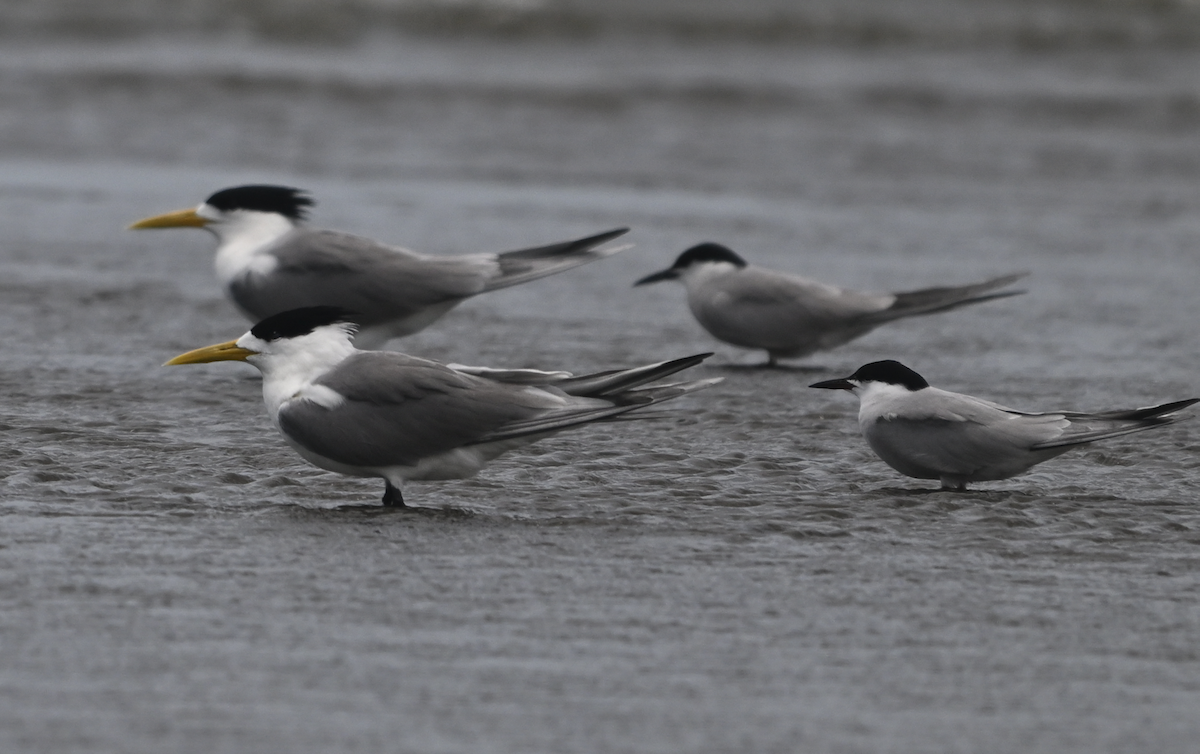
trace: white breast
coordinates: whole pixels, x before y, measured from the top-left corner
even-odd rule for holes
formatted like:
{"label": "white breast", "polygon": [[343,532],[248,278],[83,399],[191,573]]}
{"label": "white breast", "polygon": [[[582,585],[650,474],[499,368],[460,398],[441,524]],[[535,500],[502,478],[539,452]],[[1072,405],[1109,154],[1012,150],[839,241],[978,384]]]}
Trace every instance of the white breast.
{"label": "white breast", "polygon": [[248,272],[268,275],[277,267],[278,261],[268,251],[296,229],[290,220],[278,214],[247,211],[238,211],[220,223],[209,226],[218,236],[220,240],[214,264],[217,277],[223,285],[228,285],[236,278]]}

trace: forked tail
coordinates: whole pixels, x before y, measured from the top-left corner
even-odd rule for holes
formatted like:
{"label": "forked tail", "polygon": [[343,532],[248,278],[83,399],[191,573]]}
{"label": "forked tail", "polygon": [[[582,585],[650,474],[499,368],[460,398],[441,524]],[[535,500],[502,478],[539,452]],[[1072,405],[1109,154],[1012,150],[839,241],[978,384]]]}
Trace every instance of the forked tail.
{"label": "forked tail", "polygon": [[[478,439],[476,443],[485,443],[531,435],[552,432],[585,423],[633,418],[657,416],[656,412],[644,413],[641,409],[717,384],[723,378],[710,378],[669,383],[646,384],[698,364],[712,354],[702,354],[625,370],[617,370],[558,381],[551,383],[571,395],[599,400],[583,402],[579,405],[549,412],[525,421],[511,423],[496,431]],[[638,414],[628,417],[624,415],[636,410]]]}
{"label": "forked tail", "polygon": [[1061,438],[1033,446],[1034,450],[1046,449],[1080,444],[1142,431],[1175,423],[1181,419],[1177,412],[1197,403],[1200,399],[1186,399],[1151,407],[1091,414],[1065,412],[1064,416],[1072,422]]}
{"label": "forked tail", "polygon": [[607,232],[571,241],[501,253],[498,257],[501,273],[487,282],[483,290],[493,290],[522,283],[571,269],[607,257],[626,249],[629,245],[598,249],[603,244],[628,232],[629,228],[618,228]]}
{"label": "forked tail", "polygon": [[867,318],[869,320],[887,321],[904,317],[936,313],[987,301],[1023,294],[1023,290],[988,292],[1009,285],[1025,276],[1029,273],[1017,273],[996,278],[976,284],[960,286],[928,288],[914,291],[895,293],[896,299],[892,306]]}

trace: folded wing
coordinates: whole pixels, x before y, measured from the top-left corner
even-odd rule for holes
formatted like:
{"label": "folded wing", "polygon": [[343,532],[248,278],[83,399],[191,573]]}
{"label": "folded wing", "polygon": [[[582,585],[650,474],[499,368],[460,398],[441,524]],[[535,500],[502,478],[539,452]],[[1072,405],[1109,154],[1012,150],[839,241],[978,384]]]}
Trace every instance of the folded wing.
{"label": "folded wing", "polygon": [[295,399],[284,404],[277,415],[281,431],[300,446],[339,463],[361,467],[380,467],[415,464],[422,459],[461,447],[550,432],[594,421],[605,420],[715,384],[719,379],[652,385],[646,383],[700,362],[705,356],[688,357],[645,367],[580,377],[543,377],[550,385],[532,386],[521,382],[539,373],[534,370],[515,370],[520,378],[514,383],[498,381],[399,353],[363,351],[348,358],[314,384],[337,395],[338,400]]}
{"label": "folded wing", "polygon": [[1132,433],[1177,422],[1180,418],[1178,412],[1200,401],[1200,399],[1187,399],[1139,409],[1115,411],[1096,414],[1074,413],[1064,413],[1070,424],[1060,438],[1036,444],[1034,449],[1043,449],[1070,446]]}

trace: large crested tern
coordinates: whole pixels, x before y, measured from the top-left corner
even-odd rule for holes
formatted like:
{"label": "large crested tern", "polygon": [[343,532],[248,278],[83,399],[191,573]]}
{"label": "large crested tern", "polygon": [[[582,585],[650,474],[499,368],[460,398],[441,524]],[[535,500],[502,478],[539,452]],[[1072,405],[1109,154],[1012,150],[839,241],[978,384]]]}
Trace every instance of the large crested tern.
{"label": "large crested tern", "polygon": [[457,367],[393,352],[356,350],[351,341],[355,326],[346,312],[333,307],[312,307],[268,317],[238,339],[184,353],[165,363],[171,365],[233,360],[245,361],[262,371],[264,399],[269,415],[287,442],[304,458],[320,468],[354,476],[384,478],[384,506],[404,506],[401,488],[405,480],[443,480],[471,477],[499,454],[568,428],[591,422],[623,418],[625,414],[717,383],[719,378],[651,385],[654,381],[700,363],[709,353],[634,368],[574,377],[568,373]]}
{"label": "large crested tern", "polygon": [[1168,425],[1177,421],[1177,412],[1200,401],[1192,398],[1151,407],[1091,414],[1064,411],[1041,413],[1020,412],[979,398],[934,388],[920,375],[893,359],[866,364],[848,377],[815,383],[810,387],[847,390],[860,397],[859,423],[867,443],[884,462],[904,475],[920,479],[939,479],[943,489],[965,490],[968,483],[1010,478],[1081,444]]}
{"label": "large crested tern", "polygon": [[231,301],[253,322],[288,310],[319,305],[336,306],[352,313],[360,329],[355,343],[361,348],[377,348],[390,339],[419,332],[470,296],[541,278],[609,256],[627,247],[596,248],[628,231],[617,229],[580,239],[503,253],[488,253],[446,257],[426,255],[345,233],[307,228],[302,223],[314,201],[300,189],[270,185],[247,185],[217,191],[197,207],[146,218],[129,226],[133,229],[200,227],[213,233],[219,239],[214,268]]}
{"label": "large crested tern", "polygon": [[933,288],[897,293],[874,293],[843,289],[799,276],[751,265],[727,247],[714,243],[702,243],[683,252],[671,267],[638,280],[634,287],[666,280],[680,280],[686,287],[688,304],[697,321],[715,338],[740,347],[766,350],[771,367],[781,358],[796,358],[837,347],[895,319],[943,311],[1022,293],[1018,291],[992,292],[1023,277],[1024,273],[1003,276],[972,285]]}

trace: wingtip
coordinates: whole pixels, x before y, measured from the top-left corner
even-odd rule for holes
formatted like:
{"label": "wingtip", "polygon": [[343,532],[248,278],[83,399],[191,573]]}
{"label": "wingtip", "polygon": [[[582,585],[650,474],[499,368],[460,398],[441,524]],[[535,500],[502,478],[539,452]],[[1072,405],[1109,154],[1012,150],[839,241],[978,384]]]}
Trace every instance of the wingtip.
{"label": "wingtip", "polygon": [[1021,295],[1027,294],[1029,290],[1023,289],[1014,289],[1016,290],[999,291],[972,299],[970,303],[981,303],[985,301],[994,300]]}
{"label": "wingtip", "polygon": [[583,238],[577,243],[591,243],[597,245],[619,237],[630,232],[631,228],[627,227],[620,227],[614,229]]}
{"label": "wingtip", "polygon": [[1177,401],[1166,404],[1160,407],[1165,412],[1161,415],[1165,417],[1176,418],[1180,412],[1200,402],[1200,398],[1191,398]]}
{"label": "wingtip", "polygon": [[685,364],[682,368],[688,368],[700,364],[708,358],[714,355],[714,352],[704,352],[706,353],[695,354],[666,362],[668,364]]}
{"label": "wingtip", "polygon": [[[996,277],[984,282],[982,285],[991,288],[997,288],[1009,285],[1028,277],[1032,274],[1030,270],[1024,270]],[[1007,295],[1016,295],[1026,293],[1026,290],[1007,292]]]}
{"label": "wingtip", "polygon": [[592,247],[592,253],[600,255],[608,256],[633,247],[633,243],[627,243],[617,247],[605,249],[603,248],[595,248],[626,234],[632,230],[628,227],[620,227],[583,239],[579,242],[581,245],[585,244]]}
{"label": "wingtip", "polygon": [[590,249],[588,253],[593,256],[602,258],[614,255],[634,247],[636,244],[629,243],[611,247]]}
{"label": "wingtip", "polygon": [[712,387],[724,381],[725,377],[711,377],[694,380],[652,384],[644,387],[631,389],[622,394],[621,398],[639,405],[652,405],[673,399],[694,392]]}

